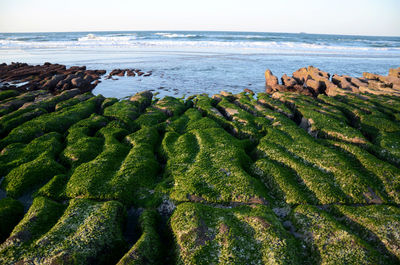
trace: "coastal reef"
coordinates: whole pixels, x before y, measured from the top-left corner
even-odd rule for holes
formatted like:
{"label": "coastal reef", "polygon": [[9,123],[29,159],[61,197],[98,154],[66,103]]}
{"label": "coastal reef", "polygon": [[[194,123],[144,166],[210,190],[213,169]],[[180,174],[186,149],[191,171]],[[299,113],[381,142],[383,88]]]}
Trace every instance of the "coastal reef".
{"label": "coastal reef", "polygon": [[293,92],[316,97],[320,94],[324,94],[330,96],[366,93],[378,95],[393,95],[400,96],[400,67],[396,68],[390,69],[388,75],[385,76],[364,72],[361,78],[352,77],[347,75],[339,75],[335,74],[331,76],[331,74],[312,66],[301,68],[293,73],[292,77],[287,76],[286,74],[281,77],[281,84],[277,77],[272,74],[271,70],[266,70],[265,74],[266,86],[266,93],[273,93],[277,91],[284,92]]}
{"label": "coastal reef", "polygon": [[[400,99],[398,92],[399,68],[391,70],[389,76],[366,74],[361,78],[331,76],[313,67],[302,68],[290,77],[282,77],[283,85],[267,70],[267,92],[255,94],[249,90],[236,94],[225,92],[211,96],[204,94],[181,98],[168,97],[158,98],[148,91],[139,92],[128,99],[105,98],[91,93],[91,87],[73,87],[66,89],[42,85],[58,75],[79,75],[71,70],[46,64],[40,67],[22,66],[36,73],[24,77],[29,84],[41,84],[35,89],[23,89],[9,85],[0,88],[0,264],[324,264],[400,264]],[[0,77],[3,81],[20,80],[22,75],[6,69]],[[48,74],[42,67],[61,69]],[[85,76],[90,74],[83,68],[77,72]]]}

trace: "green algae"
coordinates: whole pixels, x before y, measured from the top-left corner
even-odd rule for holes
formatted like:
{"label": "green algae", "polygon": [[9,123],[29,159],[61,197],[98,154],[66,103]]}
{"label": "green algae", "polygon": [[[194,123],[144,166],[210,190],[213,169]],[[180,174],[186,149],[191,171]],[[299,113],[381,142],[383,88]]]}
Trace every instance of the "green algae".
{"label": "green algae", "polygon": [[[56,156],[62,149],[62,145],[60,141],[60,135],[56,133],[50,133],[34,140],[24,148],[18,149],[18,145],[13,146],[9,149],[6,149],[6,154],[0,157],[5,160],[10,159],[10,155],[14,160],[5,165],[1,172],[8,172],[5,177],[2,183],[2,187],[7,191],[7,195],[14,197],[17,197],[30,190],[36,186],[44,183],[57,174],[63,173],[66,169],[55,160]],[[14,153],[16,148],[17,153]],[[16,155],[19,159],[15,157]]]}
{"label": "green algae", "polygon": [[341,224],[327,213],[313,206],[307,205],[302,205],[295,208],[291,215],[291,219],[297,228],[299,233],[303,236],[303,240],[311,250],[313,263],[324,264],[385,264],[385,261],[381,259],[380,255],[373,247],[353,233],[346,227]]}
{"label": "green algae", "polygon": [[269,131],[268,134],[260,141],[270,142],[283,147],[294,155],[302,159],[311,165],[333,175],[334,180],[346,195],[350,197],[353,202],[367,202],[373,200],[375,196],[384,201],[387,200],[387,196],[381,185],[375,188],[374,184],[378,179],[372,179],[368,176],[361,175],[358,171],[347,159],[343,154],[333,149],[326,147],[317,141],[294,123],[293,122],[285,121],[286,117],[280,117],[279,124]]}
{"label": "green algae", "polygon": [[103,114],[106,117],[112,118],[117,120],[123,123],[126,127],[128,129],[131,131],[135,131],[138,127],[135,127],[133,122],[140,114],[139,109],[137,105],[130,101],[125,100],[123,101],[117,102],[112,105],[105,108]]}
{"label": "green algae", "polygon": [[272,97],[268,94],[264,93],[261,93],[257,94],[257,102],[279,113],[281,113],[290,118],[294,117],[294,114],[292,110],[282,102],[278,100],[271,98]]}
{"label": "green algae", "polygon": [[[267,158],[263,158],[256,161],[251,168],[253,175],[258,176],[263,182],[269,190],[269,194],[273,197],[275,202],[278,203],[281,201],[291,205],[298,204],[314,203],[318,202],[310,191],[307,191],[307,187],[296,173],[297,172],[273,160]],[[325,193],[324,198],[326,195],[326,188]],[[318,194],[321,196],[322,192]]]}
{"label": "green algae", "polygon": [[45,154],[55,157],[62,149],[62,143],[61,145],[62,137],[60,134],[54,132],[46,134],[35,139],[26,145],[19,143],[12,144],[3,149],[0,155],[0,174],[4,176],[8,174],[11,170],[23,164],[35,159],[41,155]]}
{"label": "green algae", "polygon": [[141,215],[139,220],[142,234],[135,244],[132,247],[122,258],[116,265],[132,265],[155,264],[161,264],[161,254],[162,244],[160,240],[160,237],[157,232],[157,228],[159,225],[159,218],[158,213],[154,210],[145,210]]}
{"label": "green algae", "polygon": [[298,264],[298,245],[294,238],[288,234],[271,210],[266,207],[261,205],[254,207],[243,206],[232,208],[220,208],[192,203],[184,203],[179,205],[171,218],[171,226],[176,240],[178,255],[178,264]]}
{"label": "green algae", "polygon": [[67,144],[60,157],[63,162],[74,168],[81,164],[89,161],[93,159],[102,151],[103,147],[104,138],[95,136],[96,132],[101,128],[105,126],[109,122],[106,118],[100,115],[92,114],[89,118],[79,121],[68,130],[68,134],[66,138]]}
{"label": "green algae", "polygon": [[81,102],[93,97],[93,94],[89,92],[83,94],[79,94],[67,100],[58,102],[54,107],[56,111],[68,107],[75,105]]}
{"label": "green algae", "polygon": [[[14,90],[3,90],[5,91],[0,91],[0,101],[4,101],[3,100],[14,97],[19,95],[18,91]],[[1,103],[3,102],[0,102]]]}
{"label": "green algae", "polygon": [[204,200],[210,202],[246,202],[257,201],[261,203],[266,200],[267,196],[260,181],[250,176],[245,170],[250,164],[250,160],[245,151],[246,146],[248,142],[239,141],[221,128],[212,125],[211,120],[207,120],[211,128],[200,129],[194,129],[180,135],[174,132],[167,132],[163,140],[162,149],[166,157],[167,161],[165,172],[166,177],[171,177],[175,181],[170,195],[174,200],[181,201],[196,200],[200,201]]}
{"label": "green algae", "polygon": [[343,143],[339,142],[330,141],[331,144],[339,147],[353,155],[356,159],[362,166],[373,174],[380,179],[388,196],[390,196],[395,203],[400,204],[400,169],[386,162],[379,159],[373,155],[367,152],[360,147],[350,144]]}
{"label": "green algae", "polygon": [[13,229],[16,225],[22,218],[24,214],[24,209],[22,204],[18,201],[11,198],[2,198],[4,199],[0,199],[0,242],[3,242],[10,234]]}
{"label": "green algae", "polygon": [[[282,146],[275,143],[270,141],[274,136],[279,137],[281,143],[283,143],[288,136],[282,132],[271,130],[271,133],[261,140],[256,150],[259,158],[265,157],[273,160],[295,171],[299,178],[299,182],[303,184],[303,191],[305,187],[306,189],[305,195],[311,198],[311,202],[316,203],[318,202],[323,204],[336,203],[345,203],[349,201],[348,197],[338,186],[333,176],[329,173],[312,166],[294,155]],[[287,186],[287,183],[282,185]],[[298,185],[299,189],[302,186]]]}
{"label": "green algae", "polygon": [[[164,256],[172,250],[178,264],[286,264],[307,263],[330,264],[397,264],[399,239],[399,163],[398,145],[400,102],[396,97],[365,95],[359,97],[328,97],[321,95],[316,99],[282,93],[273,97],[262,92],[255,98],[247,92],[235,95],[224,92],[211,98],[205,95],[196,95],[186,100],[169,97],[151,100],[150,92],[139,93],[128,100],[106,99],[89,93],[76,95],[74,91],[53,97],[41,90],[7,97],[0,102],[0,176],[4,176],[1,187],[12,197],[28,196],[35,189],[33,204],[18,225],[23,213],[10,215],[16,216],[3,237],[9,237],[0,247],[0,263],[116,264],[161,264],[168,259]],[[142,209],[139,239],[130,246],[121,238],[125,209],[132,206]],[[172,214],[168,222],[175,240],[175,246],[168,245],[160,231],[161,225],[156,207],[165,221]],[[20,204],[9,197],[0,201],[13,201],[15,213]]]}
{"label": "green algae", "polygon": [[45,114],[26,122],[12,130],[9,135],[0,141],[0,147],[3,148],[9,144],[19,142],[26,143],[37,137],[49,132],[55,132],[64,133],[70,126],[79,121],[90,116],[104,99],[102,96],[98,96],[73,106],[66,108],[54,113]]}
{"label": "green algae", "polygon": [[13,230],[10,236],[0,247],[0,262],[3,264],[10,264],[15,263],[23,259],[24,256],[28,253],[34,253],[36,249],[32,249],[30,246],[33,242],[48,231],[57,221],[62,214],[65,208],[63,205],[43,197],[39,197],[34,199],[33,203],[23,218]]}
{"label": "green algae", "polygon": [[[17,236],[11,237],[6,248],[2,250],[5,254],[0,256],[4,261],[11,262],[22,261],[28,263],[36,263],[40,261],[41,263],[86,264],[91,261],[107,263],[107,262],[115,259],[114,255],[117,253],[123,244],[121,228],[122,220],[122,205],[116,201],[100,202],[93,202],[88,200],[80,199],[72,200],[58,221],[51,218],[53,222],[44,221],[35,231],[33,226],[38,225],[37,218],[49,218],[60,214],[60,211],[55,211],[54,207],[61,207],[57,209],[62,210],[63,205],[56,204],[44,199],[36,198],[34,203],[36,208],[29,212],[21,223],[13,232],[18,233],[18,231],[33,231],[30,238],[38,238],[33,241],[31,240],[22,245],[18,245]],[[49,211],[45,215],[44,211]]]}
{"label": "green algae", "polygon": [[62,175],[57,175],[52,178],[35,193],[35,196],[41,196],[50,198],[56,200],[66,199],[65,191],[65,187],[69,179],[67,175],[64,175],[60,174]]}
{"label": "green algae", "polygon": [[142,205],[147,203],[152,196],[157,180],[158,174],[160,170],[160,166],[156,159],[154,152],[156,144],[159,142],[159,135],[157,131],[154,127],[144,127],[144,128],[134,133],[127,136],[126,139],[132,146],[132,147],[121,164],[120,168],[116,171],[108,183],[109,189],[115,191],[112,196],[124,202]]}
{"label": "green algae", "polygon": [[6,135],[13,129],[22,124],[43,114],[47,113],[48,112],[43,109],[39,108],[31,110],[32,109],[26,109],[18,110],[9,114],[3,116],[1,119],[0,135]]}
{"label": "green algae", "polygon": [[95,158],[87,163],[83,163],[76,167],[66,187],[66,193],[68,197],[73,198],[78,196],[86,198],[93,198],[102,199],[109,198],[112,193],[110,189],[115,189],[107,185],[116,170],[118,170],[127,153],[129,152],[130,146],[120,142],[129,132],[121,127],[118,122],[114,121],[109,123],[104,127],[98,131],[97,135],[104,137],[104,146],[102,152]]}
{"label": "green algae", "polygon": [[359,207],[351,206],[340,205],[335,206],[335,210],[343,215],[344,214],[343,223],[350,227],[354,230],[358,230],[360,236],[367,241],[370,241],[371,245],[376,246],[383,245],[383,250],[388,252],[393,255],[393,257],[387,256],[385,258],[389,264],[396,264],[400,258],[400,251],[398,247],[400,244],[400,209],[394,206],[378,205],[372,205]]}

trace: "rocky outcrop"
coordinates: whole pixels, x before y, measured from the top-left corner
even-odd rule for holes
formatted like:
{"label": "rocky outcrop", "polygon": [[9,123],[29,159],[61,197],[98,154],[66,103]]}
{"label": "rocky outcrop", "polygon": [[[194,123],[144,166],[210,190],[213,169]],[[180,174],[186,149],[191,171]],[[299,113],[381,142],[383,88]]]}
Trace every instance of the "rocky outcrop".
{"label": "rocky outcrop", "polygon": [[[67,69],[65,65],[46,63],[42,65],[29,65],[25,63],[13,63],[9,64],[0,64],[0,78],[1,82],[26,83],[12,88],[16,89],[20,91],[33,90],[45,90],[56,94],[66,90],[77,88],[82,92],[87,92],[92,90],[98,84],[100,77],[106,73],[106,70],[87,70],[85,66],[73,66]],[[10,85],[6,88],[9,89]]]}
{"label": "rocky outcrop", "polygon": [[114,69],[108,74],[107,79],[113,79],[113,76],[117,76],[121,77],[125,76],[125,75],[129,77],[142,76],[147,77],[152,75],[152,71],[144,72],[142,70],[138,69]]}
{"label": "rocky outcrop", "polygon": [[358,78],[345,75],[340,75],[334,74],[331,78],[330,74],[312,66],[301,68],[294,72],[291,78],[285,74],[281,78],[282,84],[279,84],[278,78],[269,70],[265,71],[266,87],[266,92],[271,94],[277,92],[292,92],[316,97],[320,94],[324,94],[329,96],[344,95],[350,93],[355,94],[364,93],[390,95],[400,95],[400,67],[398,68],[390,69],[388,76],[384,76],[370,73],[363,73],[363,78]]}

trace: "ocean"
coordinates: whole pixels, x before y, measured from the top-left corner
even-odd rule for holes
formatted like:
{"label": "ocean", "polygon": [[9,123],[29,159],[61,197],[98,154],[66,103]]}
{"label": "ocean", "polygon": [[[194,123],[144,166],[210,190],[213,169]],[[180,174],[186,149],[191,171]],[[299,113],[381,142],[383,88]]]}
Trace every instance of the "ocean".
{"label": "ocean", "polygon": [[24,62],[32,64],[40,64],[47,62],[64,64],[68,66],[85,65],[89,69],[103,69],[107,70],[131,68],[140,69],[145,72],[153,71],[150,77],[118,77],[118,80],[104,80],[93,90],[94,94],[101,94],[105,96],[123,98],[142,90],[151,90],[159,93],[159,97],[169,95],[181,97],[203,93],[212,95],[223,90],[236,93],[248,88],[256,92],[264,91],[264,70],[269,69],[276,75],[290,74],[299,68],[311,65],[331,73],[361,76],[363,71],[386,75],[390,67],[400,67],[400,37],[355,36],[297,33],[227,32],[189,31],[137,31],[122,32],[111,32],[16,33],[0,33],[0,62]]}

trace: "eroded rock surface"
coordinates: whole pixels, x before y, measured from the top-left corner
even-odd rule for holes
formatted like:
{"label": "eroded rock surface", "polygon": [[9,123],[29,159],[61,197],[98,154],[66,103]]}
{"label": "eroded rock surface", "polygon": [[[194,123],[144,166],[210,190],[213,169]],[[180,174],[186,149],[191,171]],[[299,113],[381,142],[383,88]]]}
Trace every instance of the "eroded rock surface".
{"label": "eroded rock surface", "polygon": [[276,92],[292,92],[300,94],[316,96],[323,94],[330,96],[367,93],[379,95],[395,95],[400,96],[400,68],[390,69],[388,76],[384,76],[368,73],[363,73],[363,77],[359,78],[347,76],[341,76],[336,74],[332,75],[313,66],[309,66],[300,69],[294,72],[292,77],[290,77],[285,74],[281,77],[282,84],[279,84],[278,79],[270,70],[266,70],[265,74],[266,84],[266,92],[270,94]]}
{"label": "eroded rock surface", "polygon": [[[58,93],[48,89],[22,91],[9,87],[0,91],[0,264],[343,264],[400,264],[400,98],[394,94],[363,93],[363,89],[386,91],[395,87],[399,69],[390,70],[390,78],[366,74],[366,78],[330,75],[315,68],[302,68],[291,77],[283,75],[281,85],[271,72],[267,73],[270,93],[257,93],[247,90],[238,94],[223,91],[215,96],[195,95],[187,99],[168,97],[156,99],[150,91],[143,91],[123,100],[85,93],[78,88],[63,90]],[[67,74],[57,73],[46,81],[52,84],[66,79]],[[327,91],[332,87],[343,95],[328,95]],[[74,84],[81,82],[72,78]]]}

